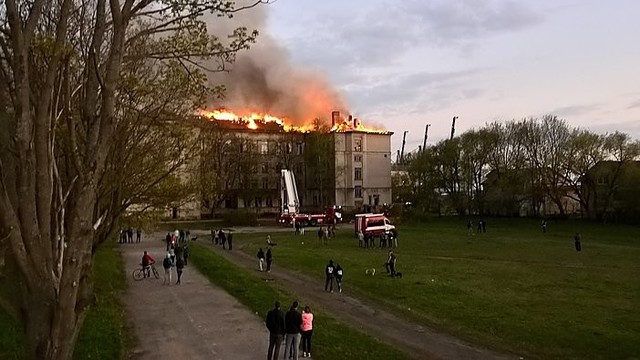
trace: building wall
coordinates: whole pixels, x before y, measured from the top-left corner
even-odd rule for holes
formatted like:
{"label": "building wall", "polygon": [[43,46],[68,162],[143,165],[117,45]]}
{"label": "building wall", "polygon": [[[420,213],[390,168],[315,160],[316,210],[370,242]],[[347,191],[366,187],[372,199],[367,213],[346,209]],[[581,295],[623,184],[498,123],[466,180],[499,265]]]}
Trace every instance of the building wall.
{"label": "building wall", "polygon": [[[314,183],[314,174],[304,164],[304,154],[307,150],[306,134],[277,131],[258,131],[241,128],[233,128],[224,130],[249,143],[250,154],[242,151],[234,144],[224,155],[237,159],[246,156],[257,156],[256,166],[252,173],[252,187],[258,188],[250,198],[243,198],[241,184],[234,184],[235,196],[233,190],[230,196],[215,212],[223,212],[230,209],[248,208],[258,213],[280,213],[282,205],[280,199],[280,168],[292,169],[295,175],[302,208],[309,210],[316,207],[333,204],[342,206],[349,211],[392,202],[391,183],[390,134],[377,134],[361,132],[337,132],[331,134],[331,146],[336,151],[330,155],[332,167],[330,171],[331,185],[336,185],[329,192],[325,201],[314,201],[320,195]],[[208,212],[206,208],[200,208],[198,200],[191,203],[185,204],[174,210],[170,208],[170,217],[177,216],[177,218],[198,217],[196,213],[200,210],[200,216],[205,216]],[[198,161],[211,161],[211,159],[201,159]]]}
{"label": "building wall", "polygon": [[334,133],[336,174],[335,186],[336,190],[336,204],[352,210],[366,206],[379,206],[392,203],[391,180],[390,140],[391,134],[378,134],[352,131],[354,132]]}

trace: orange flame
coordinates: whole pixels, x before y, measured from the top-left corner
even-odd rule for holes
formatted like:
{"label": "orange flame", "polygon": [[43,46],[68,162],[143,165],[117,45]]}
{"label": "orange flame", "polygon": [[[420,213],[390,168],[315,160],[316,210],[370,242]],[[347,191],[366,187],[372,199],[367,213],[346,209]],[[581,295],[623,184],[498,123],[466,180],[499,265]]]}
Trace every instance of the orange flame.
{"label": "orange flame", "polygon": [[[242,124],[249,129],[255,130],[259,129],[264,125],[271,126],[275,125],[283,130],[287,132],[308,132],[314,129],[311,120],[303,125],[298,126],[288,124],[285,117],[279,117],[264,113],[253,111],[245,111],[237,113],[221,108],[213,110],[200,110],[197,114],[211,120],[222,121],[229,121]],[[337,123],[331,128],[330,132],[362,132],[382,134],[389,134],[387,130],[372,128],[368,128],[364,126],[356,119],[351,120],[351,119],[342,119],[342,123]]]}

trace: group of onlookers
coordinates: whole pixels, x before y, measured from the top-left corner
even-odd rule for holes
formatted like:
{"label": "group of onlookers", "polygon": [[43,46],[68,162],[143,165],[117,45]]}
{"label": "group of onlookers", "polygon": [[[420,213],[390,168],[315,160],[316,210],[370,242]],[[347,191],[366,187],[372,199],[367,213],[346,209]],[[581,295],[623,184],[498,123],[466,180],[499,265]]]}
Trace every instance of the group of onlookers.
{"label": "group of onlookers", "polygon": [[302,357],[311,357],[311,342],[313,331],[313,322],[314,316],[309,306],[305,306],[301,314],[298,309],[299,303],[295,300],[285,315],[280,308],[280,303],[276,300],[274,309],[270,310],[267,314],[266,319],[266,325],[270,333],[269,337],[268,360],[274,360],[278,359],[280,351],[280,346],[284,341],[285,347],[285,351],[284,358],[287,359],[287,351],[290,358],[298,360],[299,356],[300,343],[302,343]]}
{"label": "group of onlookers", "polygon": [[338,264],[334,265],[333,260],[329,260],[329,262],[325,268],[325,277],[326,277],[324,290],[329,292],[333,292],[333,285],[335,280],[339,292],[342,293],[342,285],[343,271],[342,267]]}
{"label": "group of onlookers", "polygon": [[[130,227],[128,228],[123,228],[120,230],[119,237],[119,242],[120,244],[129,243],[134,243],[134,230]],[[142,230],[139,228],[135,230],[135,240],[136,244],[141,242],[141,238]]]}
{"label": "group of onlookers", "polygon": [[220,246],[224,249],[227,249],[227,244],[229,250],[233,250],[233,233],[229,229],[228,233],[221,229],[215,230],[211,228],[210,232],[212,244]]}

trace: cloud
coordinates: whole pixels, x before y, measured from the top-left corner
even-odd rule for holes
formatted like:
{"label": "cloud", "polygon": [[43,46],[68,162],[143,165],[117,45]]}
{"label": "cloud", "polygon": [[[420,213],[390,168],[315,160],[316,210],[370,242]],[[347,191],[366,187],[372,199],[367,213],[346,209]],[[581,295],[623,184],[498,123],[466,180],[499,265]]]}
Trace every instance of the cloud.
{"label": "cloud", "polygon": [[627,108],[628,110],[631,109],[640,108],[640,99],[637,100],[629,104]]}
{"label": "cloud", "polygon": [[573,105],[561,107],[555,109],[548,114],[556,115],[560,117],[570,117],[582,115],[590,113],[600,108],[600,104],[590,104],[586,105]]}
{"label": "cloud", "polygon": [[446,105],[454,99],[460,99],[476,97],[482,93],[481,89],[467,87],[468,79],[483,71],[483,69],[469,69],[460,71],[436,73],[428,72],[421,72],[385,77],[354,90],[359,92],[360,96],[359,106],[370,108],[378,108],[390,106],[406,106],[417,102],[421,102],[421,108],[433,110]]}
{"label": "cloud", "polygon": [[522,30],[540,24],[543,19],[541,15],[522,2],[497,0],[487,1],[440,0],[407,0],[391,5],[387,2],[378,1],[349,13],[336,13],[319,21],[309,29],[290,40],[302,62],[322,64],[329,68],[357,69],[362,64],[372,67],[394,65],[401,56],[415,48],[425,46],[449,48],[453,47],[472,48],[474,42],[483,37]]}

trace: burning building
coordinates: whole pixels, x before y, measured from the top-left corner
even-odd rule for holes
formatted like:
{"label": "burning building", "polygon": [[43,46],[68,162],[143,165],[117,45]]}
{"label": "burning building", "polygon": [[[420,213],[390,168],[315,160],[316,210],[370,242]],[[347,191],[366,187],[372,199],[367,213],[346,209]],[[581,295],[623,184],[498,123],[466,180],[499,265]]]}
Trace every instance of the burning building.
{"label": "burning building", "polygon": [[[331,113],[331,123],[319,119],[297,126],[286,118],[255,112],[234,113],[223,109],[199,112],[199,140],[203,149],[196,173],[200,180],[202,204],[199,214],[203,218],[231,209],[250,209],[260,214],[279,213],[283,205],[280,198],[280,169],[291,169],[296,176],[301,208],[312,210],[319,209],[327,205],[339,205],[348,210],[371,208],[391,202],[390,149],[391,132],[366,127],[357,119],[350,116],[345,118],[338,110]],[[173,211],[174,217],[198,216],[198,212],[192,205],[191,210]]]}

